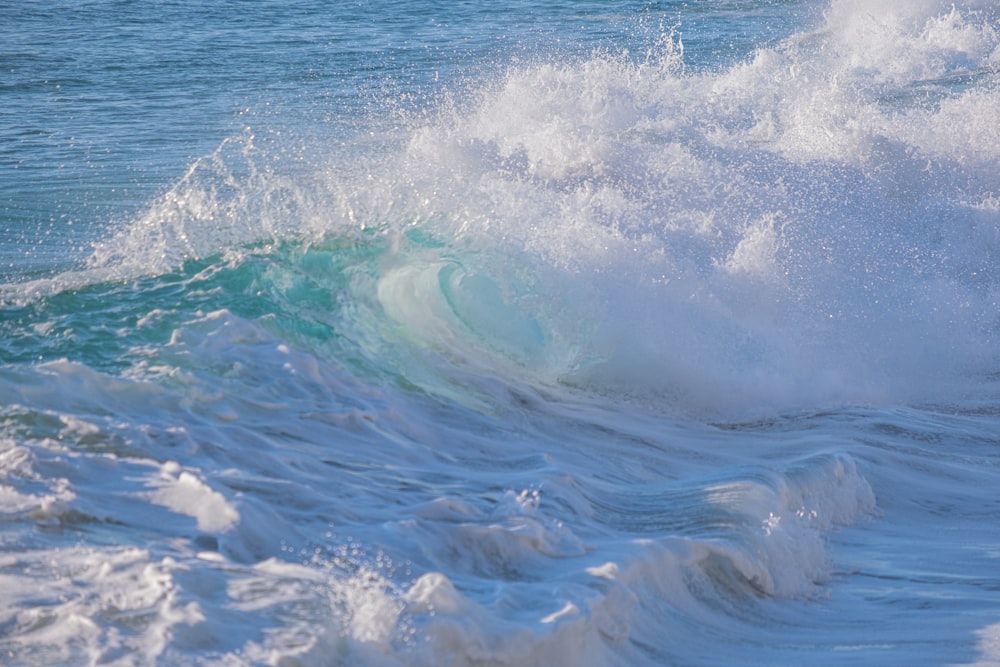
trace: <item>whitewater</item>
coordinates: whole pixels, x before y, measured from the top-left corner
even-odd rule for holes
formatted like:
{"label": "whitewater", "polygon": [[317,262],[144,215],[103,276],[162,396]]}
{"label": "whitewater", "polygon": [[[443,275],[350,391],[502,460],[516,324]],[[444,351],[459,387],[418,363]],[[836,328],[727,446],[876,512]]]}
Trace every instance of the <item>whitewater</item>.
{"label": "whitewater", "polygon": [[997,665],[1000,661],[1000,9],[993,1],[754,0],[711,3],[395,3],[163,3],[157,7],[104,1],[0,8],[0,581],[0,662],[6,665],[478,665]]}

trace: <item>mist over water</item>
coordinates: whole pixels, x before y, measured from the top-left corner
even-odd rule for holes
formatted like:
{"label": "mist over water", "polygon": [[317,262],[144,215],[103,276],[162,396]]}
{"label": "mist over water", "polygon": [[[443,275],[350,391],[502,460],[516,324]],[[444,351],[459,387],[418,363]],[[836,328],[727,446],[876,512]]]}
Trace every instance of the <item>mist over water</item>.
{"label": "mist over water", "polygon": [[[995,513],[1000,191],[1000,10],[991,3],[832,1],[686,5],[460,8],[386,4],[371,16],[359,8],[258,8],[276,58],[256,71],[252,26],[228,10],[159,10],[187,47],[234,54],[221,73],[190,63],[193,89],[239,102],[225,123],[192,130],[179,110],[143,130],[169,147],[210,145],[185,161],[165,154],[139,206],[110,195],[123,175],[83,179],[104,201],[72,212],[76,221],[112,209],[69,244],[62,226],[26,252],[21,202],[32,177],[4,187],[8,278],[0,288],[0,546],[0,652],[14,664],[594,664],[840,663],[847,654],[871,664],[988,664],[995,659]],[[121,118],[93,134],[123,140],[138,119],[114,104]],[[124,15],[151,31],[142,12]]]}

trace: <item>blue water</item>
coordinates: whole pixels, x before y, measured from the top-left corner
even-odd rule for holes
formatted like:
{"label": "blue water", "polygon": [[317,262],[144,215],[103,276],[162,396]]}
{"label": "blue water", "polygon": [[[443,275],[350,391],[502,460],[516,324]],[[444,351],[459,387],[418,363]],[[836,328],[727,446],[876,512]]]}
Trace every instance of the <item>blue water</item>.
{"label": "blue water", "polygon": [[1000,664],[1000,345],[1000,8],[988,1],[749,0],[737,2],[254,3],[94,2],[0,5],[0,653],[4,665],[437,665]]}

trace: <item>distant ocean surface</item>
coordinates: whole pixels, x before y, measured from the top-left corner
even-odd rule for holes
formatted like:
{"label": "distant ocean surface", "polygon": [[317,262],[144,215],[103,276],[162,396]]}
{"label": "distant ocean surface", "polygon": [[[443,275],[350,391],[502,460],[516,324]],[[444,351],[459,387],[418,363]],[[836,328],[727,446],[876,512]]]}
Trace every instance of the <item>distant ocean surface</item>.
{"label": "distant ocean surface", "polygon": [[619,2],[294,2],[51,0],[0,5],[0,661],[3,665],[392,666],[1000,665],[1000,5],[994,0],[751,0]]}

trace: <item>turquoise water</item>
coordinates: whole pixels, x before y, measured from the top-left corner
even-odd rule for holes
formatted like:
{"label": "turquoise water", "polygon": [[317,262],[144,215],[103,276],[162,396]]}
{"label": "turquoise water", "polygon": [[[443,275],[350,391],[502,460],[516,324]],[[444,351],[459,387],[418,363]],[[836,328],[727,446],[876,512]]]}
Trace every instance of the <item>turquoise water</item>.
{"label": "turquoise water", "polygon": [[0,591],[0,651],[6,664],[350,665],[993,664],[998,661],[997,351],[1000,237],[1000,15],[991,2],[897,2],[830,2],[371,4],[98,2],[0,7]]}

